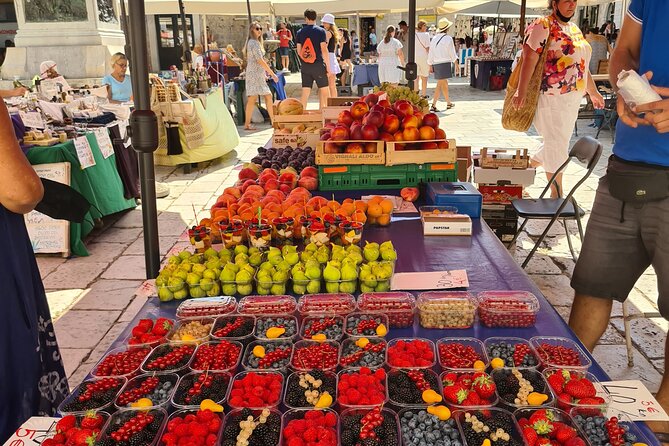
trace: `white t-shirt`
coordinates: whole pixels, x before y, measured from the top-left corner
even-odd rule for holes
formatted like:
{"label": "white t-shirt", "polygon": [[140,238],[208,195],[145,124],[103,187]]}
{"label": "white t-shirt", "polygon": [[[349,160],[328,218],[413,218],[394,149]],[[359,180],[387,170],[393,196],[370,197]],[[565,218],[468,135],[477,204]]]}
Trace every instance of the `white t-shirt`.
{"label": "white t-shirt", "polygon": [[428,52],[430,45],[431,40],[429,32],[416,32],[415,37],[415,60],[426,60],[428,56]]}
{"label": "white t-shirt", "polygon": [[453,62],[458,59],[457,53],[456,53],[453,40],[451,36],[443,33],[438,33],[431,41],[428,57],[428,63],[431,65],[442,63]]}

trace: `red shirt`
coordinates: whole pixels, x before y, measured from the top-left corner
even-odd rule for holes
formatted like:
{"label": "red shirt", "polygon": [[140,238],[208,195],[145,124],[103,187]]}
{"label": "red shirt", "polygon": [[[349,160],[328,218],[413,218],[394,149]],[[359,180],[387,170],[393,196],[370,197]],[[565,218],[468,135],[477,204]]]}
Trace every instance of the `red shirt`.
{"label": "red shirt", "polygon": [[277,35],[279,36],[280,43],[280,47],[289,47],[289,39],[292,38],[292,34],[290,30],[286,28],[287,29],[281,29],[277,31]]}

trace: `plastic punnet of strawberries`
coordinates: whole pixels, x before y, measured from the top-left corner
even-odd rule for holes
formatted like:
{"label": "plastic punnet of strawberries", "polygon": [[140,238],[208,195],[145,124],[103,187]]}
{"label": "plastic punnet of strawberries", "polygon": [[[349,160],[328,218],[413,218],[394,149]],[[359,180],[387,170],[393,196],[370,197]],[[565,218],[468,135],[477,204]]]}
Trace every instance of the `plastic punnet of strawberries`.
{"label": "plastic punnet of strawberries", "polygon": [[574,426],[566,414],[558,409],[539,409],[535,410],[523,409],[514,414],[521,428],[527,446],[551,445],[568,446],[586,446],[587,444],[581,436],[580,432]]}
{"label": "plastic punnet of strawberries", "polygon": [[443,390],[443,394],[446,403],[454,407],[481,407],[492,406],[496,403],[497,399],[495,392],[497,388],[494,381],[486,372],[476,372],[472,373],[466,372],[444,372],[441,376]]}
{"label": "plastic punnet of strawberries", "polygon": [[597,389],[594,382],[587,375],[582,372],[565,369],[549,369],[545,371],[545,376],[547,381],[557,398],[558,409],[567,410],[575,406],[601,406],[609,403],[606,399],[598,395]]}
{"label": "plastic punnet of strawberries", "polygon": [[86,446],[99,437],[102,427],[110,415],[105,412],[99,412],[91,411],[82,416],[68,415],[60,419],[55,426],[55,434],[50,438],[44,440],[41,445],[50,446],[63,445],[67,444],[73,446]]}
{"label": "plastic punnet of strawberries", "polygon": [[166,336],[173,327],[175,322],[170,319],[164,318],[159,318],[155,320],[149,319],[141,319],[136,326],[132,328],[130,337],[127,342],[129,345],[146,344],[153,346],[167,342],[166,341]]}
{"label": "plastic punnet of strawberries", "polygon": [[209,410],[186,410],[174,414],[168,422],[165,430],[162,435],[161,440],[164,446],[176,446],[183,443],[187,440],[189,446],[214,446],[217,442],[222,424],[222,416]]}

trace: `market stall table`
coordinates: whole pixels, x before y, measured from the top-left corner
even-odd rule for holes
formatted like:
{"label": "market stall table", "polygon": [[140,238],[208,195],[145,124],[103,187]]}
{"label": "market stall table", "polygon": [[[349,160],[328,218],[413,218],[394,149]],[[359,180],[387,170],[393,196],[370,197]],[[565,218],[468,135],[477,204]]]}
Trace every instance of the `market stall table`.
{"label": "market stall table", "polygon": [[[420,327],[416,316],[413,328],[391,329],[385,339],[420,337],[435,341],[445,337],[475,337],[482,340],[491,337],[498,336],[530,338],[537,335],[566,337],[575,341],[582,346],[568,326],[515,261],[485,222],[480,219],[473,219],[473,235],[469,237],[423,237],[420,219],[415,213],[405,216],[395,216],[390,227],[366,227],[363,234],[363,240],[379,242],[392,240],[398,254],[395,272],[434,271],[466,269],[470,285],[467,290],[474,293],[490,290],[519,290],[531,292],[538,298],[540,305],[535,326],[530,328],[485,328],[477,322],[471,329],[425,329]],[[150,298],[110,348],[121,347],[129,337],[131,329],[143,318],[155,318],[160,317],[175,318],[176,308],[182,301],[175,301],[161,304],[158,299]],[[592,361],[589,371],[601,380],[608,380],[607,375],[591,356],[587,354]],[[352,196],[352,192],[336,193],[336,199]],[[649,434],[648,429],[642,425],[645,435]],[[359,196],[361,191],[356,191],[355,195]]]}
{"label": "market stall table", "polygon": [[380,86],[381,84],[378,72],[378,64],[360,64],[354,66],[352,81],[352,86],[358,86],[358,92],[361,97],[362,95],[362,87],[367,86]]}
{"label": "market stall table", "polygon": [[70,223],[70,237],[71,253],[80,256],[87,256],[88,252],[83,242],[83,238],[90,233],[94,226],[94,219],[98,219],[136,206],[136,200],[124,198],[124,187],[118,172],[116,162],[116,154],[104,159],[93,133],[88,133],[86,136],[90,145],[96,164],[92,166],[82,170],[73,141],[48,147],[33,147],[27,152],[27,157],[32,165],[51,163],[66,162],[71,163],[71,187],[83,195],[92,205],[82,223]]}
{"label": "market stall table", "polygon": [[[511,67],[513,63],[513,59],[498,59],[474,57],[470,59],[470,86],[482,90],[500,90],[505,88],[511,72]],[[497,75],[498,71],[503,71],[503,79],[501,84],[495,88],[491,85],[491,78]]]}

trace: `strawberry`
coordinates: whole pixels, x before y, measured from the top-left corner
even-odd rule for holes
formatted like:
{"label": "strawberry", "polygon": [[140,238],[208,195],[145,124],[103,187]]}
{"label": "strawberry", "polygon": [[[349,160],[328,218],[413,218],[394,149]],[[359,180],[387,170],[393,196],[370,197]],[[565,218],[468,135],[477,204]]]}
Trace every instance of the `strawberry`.
{"label": "strawberry", "polygon": [[471,375],[466,373],[461,375],[457,378],[457,383],[461,385],[465,388],[470,388],[472,385],[473,380]]}
{"label": "strawberry", "polygon": [[547,380],[551,388],[558,394],[562,394],[564,391],[565,380],[563,375],[559,371],[549,376]]}
{"label": "strawberry", "polygon": [[75,415],[67,415],[60,420],[56,425],[56,433],[65,433],[76,426],[77,422]]}
{"label": "strawberry", "polygon": [[173,326],[173,322],[169,319],[165,318],[158,318],[151,332],[155,335],[161,336],[165,336],[171,330]]}
{"label": "strawberry", "polygon": [[567,405],[571,405],[572,403],[572,398],[569,394],[565,393],[562,393],[558,395],[558,404]]}
{"label": "strawberry", "polygon": [[596,396],[596,390],[593,384],[589,380],[585,379],[572,379],[564,385],[564,390],[565,392],[577,399],[579,399]]}
{"label": "strawberry", "polygon": [[442,377],[442,383],[444,387],[450,386],[454,385],[457,381],[457,377],[456,373],[448,373]]}
{"label": "strawberry", "polygon": [[63,433],[58,433],[51,439],[53,439],[55,443],[61,445],[61,444],[65,444],[67,438],[66,437]]}
{"label": "strawberry", "polygon": [[478,394],[474,391],[470,391],[467,396],[467,397],[462,403],[462,405],[467,406],[476,406],[481,404],[481,400]]}
{"label": "strawberry", "polygon": [[535,446],[539,437],[537,433],[534,429],[530,427],[527,427],[523,429],[523,434],[525,438],[527,446]]}
{"label": "strawberry", "polygon": [[482,399],[486,400],[490,400],[494,396],[496,388],[495,384],[491,377],[485,374],[481,374],[474,379],[473,384],[473,389],[478,395]]}
{"label": "strawberry", "polygon": [[137,326],[133,328],[132,329],[131,331],[133,339],[134,338],[140,338],[147,332],[141,327]]}
{"label": "strawberry", "polygon": [[145,332],[150,332],[154,325],[154,323],[152,319],[140,319],[140,320],[136,326],[137,327],[141,327],[144,331]]}
{"label": "strawberry", "polygon": [[576,430],[569,426],[564,425],[559,428],[556,433],[556,439],[559,443],[564,444],[569,440],[577,436]]}
{"label": "strawberry", "polygon": [[584,440],[577,436],[568,440],[563,446],[586,446],[586,444]]}
{"label": "strawberry", "polygon": [[545,409],[540,409],[538,410],[537,410],[531,415],[529,420],[531,424],[533,424],[538,421],[547,421],[549,422],[554,420],[554,413]]}
{"label": "strawberry", "polygon": [[538,420],[533,423],[532,426],[538,435],[549,435],[553,430],[554,429],[551,421],[545,419],[543,420]]}
{"label": "strawberry", "polygon": [[590,397],[579,399],[578,402],[579,405],[600,405],[605,403],[605,401],[603,398],[596,396],[592,397]]}
{"label": "strawberry", "polygon": [[536,446],[548,446],[551,444],[550,439],[543,437],[539,437],[536,443]]}
{"label": "strawberry", "polygon": [[456,384],[445,388],[443,392],[445,398],[452,403],[458,404],[462,404],[463,401],[468,397],[469,391],[465,389],[461,386]]}
{"label": "strawberry", "polygon": [[88,411],[85,416],[81,419],[80,427],[84,429],[100,429],[104,421],[103,417],[99,414],[97,414],[93,411]]}
{"label": "strawberry", "polygon": [[41,445],[46,446],[57,446],[58,444],[51,438],[47,438],[49,439],[45,439],[41,444]]}
{"label": "strawberry", "polygon": [[81,429],[69,440],[76,446],[92,446],[95,442],[96,434],[90,429]]}

